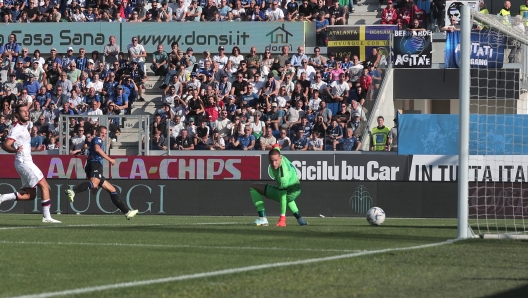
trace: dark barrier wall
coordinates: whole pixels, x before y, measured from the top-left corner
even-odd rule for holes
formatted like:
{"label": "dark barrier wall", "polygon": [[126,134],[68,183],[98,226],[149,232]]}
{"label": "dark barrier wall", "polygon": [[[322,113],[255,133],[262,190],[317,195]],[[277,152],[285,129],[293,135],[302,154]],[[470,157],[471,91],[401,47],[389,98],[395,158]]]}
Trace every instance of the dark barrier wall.
{"label": "dark barrier wall", "polygon": [[[377,206],[383,208],[389,217],[457,217],[457,184],[442,182],[351,182],[319,181],[302,183],[302,194],[297,200],[301,213],[306,216],[363,216],[370,207]],[[188,180],[184,181],[164,180],[115,180],[114,184],[120,193],[121,199],[131,208],[138,209],[142,214],[157,215],[222,215],[226,216],[257,215],[249,194],[249,187],[253,181],[208,181]],[[74,203],[69,203],[63,191],[68,187],[72,187],[83,180],[50,179],[52,206],[51,213],[112,214],[121,214],[111,202],[108,193],[100,190],[96,195],[86,192],[78,195]],[[0,205],[0,213],[41,213],[39,200],[27,202],[10,201]],[[15,191],[20,184],[19,179],[5,179],[0,184],[0,193]],[[277,202],[265,200],[267,213],[272,216],[279,216],[279,206]]]}
{"label": "dark barrier wall", "polygon": [[[457,99],[459,96],[459,69],[394,69],[394,99]],[[471,69],[471,87],[470,94],[472,99],[483,98],[506,99],[519,99],[519,69]]]}

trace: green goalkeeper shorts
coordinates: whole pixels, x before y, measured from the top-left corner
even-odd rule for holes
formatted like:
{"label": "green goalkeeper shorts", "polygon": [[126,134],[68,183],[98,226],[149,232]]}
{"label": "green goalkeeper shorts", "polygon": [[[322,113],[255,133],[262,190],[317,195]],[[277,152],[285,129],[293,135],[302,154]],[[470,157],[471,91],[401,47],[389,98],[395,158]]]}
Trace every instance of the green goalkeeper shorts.
{"label": "green goalkeeper shorts", "polygon": [[[268,184],[266,186],[265,192],[265,196],[270,199],[277,201],[280,201],[281,197],[280,194],[280,190],[278,187]],[[287,189],[287,194],[286,198],[287,202],[290,202],[295,200],[300,194],[301,193],[300,184],[295,184],[297,185],[292,186]]]}

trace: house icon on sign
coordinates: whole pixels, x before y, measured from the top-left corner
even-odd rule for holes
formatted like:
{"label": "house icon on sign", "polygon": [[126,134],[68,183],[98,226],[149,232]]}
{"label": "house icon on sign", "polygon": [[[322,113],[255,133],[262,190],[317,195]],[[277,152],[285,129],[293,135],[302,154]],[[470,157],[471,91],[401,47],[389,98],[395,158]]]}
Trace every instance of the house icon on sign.
{"label": "house icon on sign", "polygon": [[294,36],[284,28],[284,24],[281,25],[283,26],[280,26],[268,33],[266,36],[270,36],[270,43],[275,44],[284,44],[288,43],[288,40],[289,36]]}

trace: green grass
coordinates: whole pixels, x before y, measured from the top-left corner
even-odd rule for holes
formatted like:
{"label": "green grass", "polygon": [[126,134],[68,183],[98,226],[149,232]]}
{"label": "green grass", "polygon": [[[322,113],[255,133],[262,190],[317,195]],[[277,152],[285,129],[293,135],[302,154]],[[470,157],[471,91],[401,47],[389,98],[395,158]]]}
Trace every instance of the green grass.
{"label": "green grass", "polygon": [[[288,218],[288,228],[254,227],[249,224],[254,218],[238,217],[138,216],[131,221],[126,221],[123,216],[58,215],[54,218],[64,221],[62,225],[46,225],[41,223],[39,215],[0,215],[0,297],[20,296],[190,275],[243,267],[321,258],[369,251],[410,247],[443,242],[456,237],[456,221],[441,219],[388,219],[382,227],[370,227],[363,218],[309,218],[307,227],[299,227],[292,216]],[[385,252],[306,264],[281,266],[244,272],[103,290],[79,294],[74,297],[371,297],[528,297],[528,247],[525,241],[485,240],[476,239],[412,250],[389,250]],[[270,217],[270,223],[274,223],[278,218]]]}

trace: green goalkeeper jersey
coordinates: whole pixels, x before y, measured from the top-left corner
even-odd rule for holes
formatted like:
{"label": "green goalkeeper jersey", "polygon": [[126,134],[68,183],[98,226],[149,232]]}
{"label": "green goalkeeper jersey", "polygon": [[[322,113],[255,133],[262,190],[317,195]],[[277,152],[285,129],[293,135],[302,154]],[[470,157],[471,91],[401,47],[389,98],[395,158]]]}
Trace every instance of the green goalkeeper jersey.
{"label": "green goalkeeper jersey", "polygon": [[270,164],[268,170],[270,177],[276,181],[278,185],[279,189],[286,190],[288,194],[293,191],[296,191],[300,189],[300,182],[297,173],[296,169],[289,160],[289,159],[282,154],[282,159],[280,167],[276,171]]}

